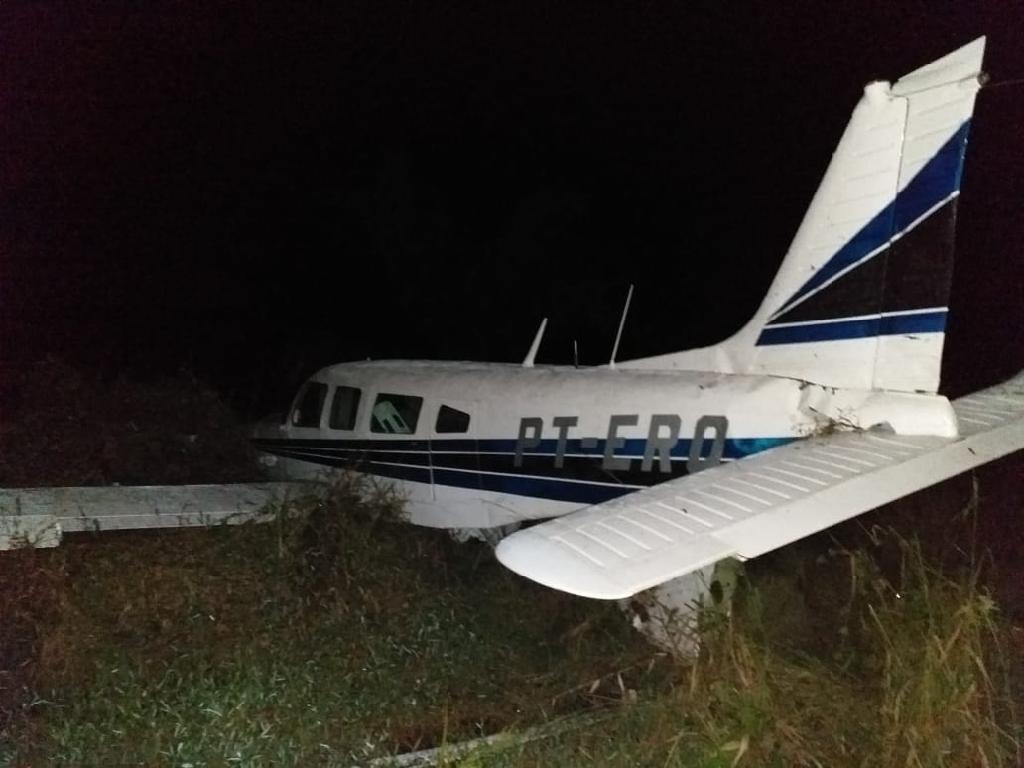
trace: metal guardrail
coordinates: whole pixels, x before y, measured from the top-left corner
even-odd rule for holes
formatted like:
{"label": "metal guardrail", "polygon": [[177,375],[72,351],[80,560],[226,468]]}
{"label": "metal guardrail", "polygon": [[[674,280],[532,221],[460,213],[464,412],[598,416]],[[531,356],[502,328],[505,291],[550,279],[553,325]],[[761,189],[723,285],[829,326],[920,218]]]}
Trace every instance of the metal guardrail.
{"label": "metal guardrail", "polygon": [[269,482],[193,485],[20,488],[0,488],[0,551],[20,547],[56,547],[66,532],[169,528],[241,523],[252,519],[269,504],[319,492],[323,486],[310,482]]}

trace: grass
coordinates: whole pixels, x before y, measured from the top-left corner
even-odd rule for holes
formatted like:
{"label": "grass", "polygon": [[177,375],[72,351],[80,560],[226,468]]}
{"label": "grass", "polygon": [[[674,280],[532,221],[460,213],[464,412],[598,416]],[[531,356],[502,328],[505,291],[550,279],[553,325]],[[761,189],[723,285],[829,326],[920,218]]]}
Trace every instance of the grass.
{"label": "grass", "polygon": [[442,533],[396,524],[388,500],[361,501],[352,486],[341,485],[323,505],[311,500],[292,504],[269,524],[200,531],[74,537],[58,550],[16,552],[35,587],[21,614],[19,637],[35,637],[21,662],[32,667],[4,735],[7,763],[37,765],[347,765],[371,757],[471,737],[575,711],[617,696],[606,676],[623,677],[631,688],[652,692],[666,688],[665,658],[635,635],[613,606],[577,599],[537,587],[501,569],[481,545],[456,545]]}
{"label": "grass", "polygon": [[761,588],[748,588],[733,614],[705,628],[703,652],[671,692],[621,710],[616,718],[542,743],[484,751],[459,765],[516,766],[732,766],[1017,766],[1024,757],[1009,670],[1021,660],[1006,656],[1004,629],[997,608],[970,567],[950,576],[929,566],[917,542],[890,531],[875,533],[879,547],[895,550],[900,566],[894,577],[886,576],[866,550],[832,552],[834,568],[846,567],[847,601],[832,606],[832,632],[813,655],[793,648],[787,629],[795,619],[781,585],[763,572]]}
{"label": "grass", "polygon": [[[467,766],[793,766],[1010,766],[1022,758],[1012,676],[1021,661],[1007,650],[1006,622],[979,577],[979,562],[936,568],[915,539],[872,528],[856,546],[831,546],[824,536],[750,566],[731,613],[715,613],[702,626],[703,651],[694,663],[675,660],[645,643],[612,604],[573,598],[519,579],[496,564],[484,544],[457,545],[440,532],[396,524],[397,507],[387,493],[368,500],[370,488],[341,483],[326,501],[299,500],[278,511],[269,523],[224,529],[75,536],[58,550],[9,552],[0,562],[5,590],[0,597],[0,647],[6,650],[0,688],[0,765],[351,766],[399,752],[441,746],[441,764]],[[589,717],[533,741],[520,738],[529,728],[583,713]],[[444,750],[456,742],[495,732],[509,735],[468,755]]]}

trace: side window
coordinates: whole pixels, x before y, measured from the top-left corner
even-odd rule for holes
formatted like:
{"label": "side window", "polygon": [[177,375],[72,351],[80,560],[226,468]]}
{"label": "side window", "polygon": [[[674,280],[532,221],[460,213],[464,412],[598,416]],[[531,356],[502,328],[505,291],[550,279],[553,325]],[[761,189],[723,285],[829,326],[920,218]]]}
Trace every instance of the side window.
{"label": "side window", "polygon": [[413,434],[416,430],[420,410],[424,399],[420,397],[385,393],[381,393],[377,397],[372,413],[371,424],[371,431],[377,433],[404,434]]}
{"label": "side window", "polygon": [[329,425],[332,429],[347,430],[354,429],[361,393],[361,389],[340,385],[335,390],[332,402],[329,420]]}
{"label": "side window", "polygon": [[309,381],[305,385],[297,400],[297,403],[291,415],[291,424],[298,427],[319,427],[322,408],[326,397],[327,385],[321,382]]}
{"label": "side window", "polygon": [[438,433],[464,433],[468,431],[470,420],[469,414],[445,405],[441,405],[438,414],[435,430]]}

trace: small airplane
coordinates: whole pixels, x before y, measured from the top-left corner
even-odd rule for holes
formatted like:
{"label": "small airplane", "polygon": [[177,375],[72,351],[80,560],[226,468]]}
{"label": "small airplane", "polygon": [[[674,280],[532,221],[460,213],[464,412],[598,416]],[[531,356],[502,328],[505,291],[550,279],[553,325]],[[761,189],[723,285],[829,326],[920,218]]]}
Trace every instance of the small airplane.
{"label": "small airplane", "polygon": [[283,423],[262,423],[252,438],[273,473],[302,480],[339,467],[387,479],[405,496],[409,521],[418,525],[489,532],[499,560],[510,569],[550,587],[593,598],[620,599],[681,579],[706,578],[716,562],[752,558],[988,461],[1024,448],[1024,375],[953,402],[937,394],[953,267],[956,210],[970,121],[982,76],[983,37],[893,82],[872,82],[865,87],[794,240],[758,312],[739,332],[715,346],[633,360],[586,368],[534,364],[546,323],[542,323],[522,364],[388,360],[343,363],[322,369],[302,385]]}

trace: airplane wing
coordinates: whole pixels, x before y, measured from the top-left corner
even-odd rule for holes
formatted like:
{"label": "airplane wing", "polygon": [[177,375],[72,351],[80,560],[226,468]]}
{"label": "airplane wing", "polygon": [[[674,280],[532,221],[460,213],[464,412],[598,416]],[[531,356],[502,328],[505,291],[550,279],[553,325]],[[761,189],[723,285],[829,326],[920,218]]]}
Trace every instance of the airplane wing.
{"label": "airplane wing", "polygon": [[511,570],[553,588],[591,598],[620,599],[731,556],[743,559],[755,557],[977,466],[1024,448],[1024,372],[1007,382],[958,399],[953,403],[960,425],[959,438],[896,435],[886,432],[842,432],[802,440],[746,458],[676,479],[535,526],[506,537],[497,547],[497,558]]}

